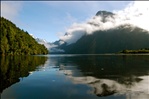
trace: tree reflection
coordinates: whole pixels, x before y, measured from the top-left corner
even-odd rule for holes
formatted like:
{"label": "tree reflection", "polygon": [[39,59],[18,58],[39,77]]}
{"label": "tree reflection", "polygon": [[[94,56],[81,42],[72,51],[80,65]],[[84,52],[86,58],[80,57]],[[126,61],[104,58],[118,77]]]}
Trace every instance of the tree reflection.
{"label": "tree reflection", "polygon": [[[76,64],[77,68],[78,69],[82,72],[84,76],[92,76],[98,78],[110,79],[118,81],[118,82],[127,84],[129,80],[130,82],[134,81],[137,82],[141,80],[136,78],[138,76],[148,75],[149,71],[149,55],[113,55],[109,56],[103,55],[97,56],[99,55],[93,55],[91,56],[82,56],[75,58],[77,57],[64,57],[63,61],[65,61],[65,63],[67,63],[71,61],[71,63]],[[67,65],[68,64],[63,64],[66,68],[64,69],[67,69]],[[125,81],[127,82],[124,82]]]}
{"label": "tree reflection", "polygon": [[8,87],[15,83],[20,81],[20,79],[18,78],[22,77],[26,77],[28,76],[30,71],[34,71],[35,70],[37,66],[43,65],[47,59],[47,57],[43,57],[31,56],[5,56],[7,57],[0,56],[0,73],[1,83],[0,92],[2,93],[3,90]]}

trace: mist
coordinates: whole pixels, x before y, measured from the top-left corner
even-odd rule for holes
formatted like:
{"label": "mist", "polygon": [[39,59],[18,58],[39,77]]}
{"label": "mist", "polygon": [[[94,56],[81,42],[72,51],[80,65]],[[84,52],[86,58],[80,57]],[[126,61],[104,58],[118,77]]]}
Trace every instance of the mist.
{"label": "mist", "polygon": [[113,11],[111,12],[115,14],[114,15],[106,17],[104,23],[103,20],[103,16],[99,15],[100,16],[94,16],[86,21],[87,22],[81,23],[75,23],[66,30],[66,34],[63,36],[59,36],[60,40],[66,42],[68,45],[74,43],[84,35],[90,35],[94,33],[96,31],[105,31],[113,28],[117,28],[118,26],[128,24],[132,26],[133,27],[139,27],[147,31],[149,31],[149,2],[147,1],[135,1],[131,3],[125,8],[125,9],[117,11]]}

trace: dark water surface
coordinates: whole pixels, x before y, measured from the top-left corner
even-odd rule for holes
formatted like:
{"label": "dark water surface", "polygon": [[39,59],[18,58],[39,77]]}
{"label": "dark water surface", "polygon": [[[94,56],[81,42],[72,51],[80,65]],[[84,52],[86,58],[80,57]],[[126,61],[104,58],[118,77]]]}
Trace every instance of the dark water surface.
{"label": "dark water surface", "polygon": [[19,56],[13,57],[0,57],[0,71],[1,85],[0,89],[1,95],[1,99],[149,99],[149,55],[47,55],[45,56],[27,56],[23,57]]}

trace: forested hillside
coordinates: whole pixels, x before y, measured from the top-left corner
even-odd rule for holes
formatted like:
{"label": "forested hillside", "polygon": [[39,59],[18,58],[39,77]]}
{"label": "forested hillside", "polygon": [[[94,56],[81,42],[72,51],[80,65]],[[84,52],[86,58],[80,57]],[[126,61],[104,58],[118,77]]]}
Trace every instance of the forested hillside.
{"label": "forested hillside", "polygon": [[[149,35],[148,31],[146,31],[140,28],[136,27],[133,27],[125,25],[124,26],[120,26],[117,28],[105,31],[97,31],[95,32],[91,35],[85,35],[82,37],[75,43],[69,45],[65,44],[60,46],[60,50],[61,49],[65,50],[65,53],[70,54],[93,54],[110,53],[115,53],[126,49],[131,50],[135,50],[145,48],[149,48]],[[127,28],[125,27],[127,26]]]}
{"label": "forested hillside", "polygon": [[0,28],[1,31],[0,36],[0,55],[30,55],[43,54],[47,54],[48,52],[48,50],[44,47],[46,46],[37,43],[34,38],[29,35],[28,32],[24,32],[26,31],[19,29],[21,28],[15,27],[17,26],[8,20],[2,17],[1,16],[0,23],[1,27]]}

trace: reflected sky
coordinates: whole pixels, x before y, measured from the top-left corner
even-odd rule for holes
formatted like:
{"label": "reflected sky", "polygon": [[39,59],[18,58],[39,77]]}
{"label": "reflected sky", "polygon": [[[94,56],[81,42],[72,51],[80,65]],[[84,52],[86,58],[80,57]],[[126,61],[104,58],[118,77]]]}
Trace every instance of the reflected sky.
{"label": "reflected sky", "polygon": [[[60,99],[64,98],[65,99],[149,99],[149,56],[147,55],[90,55],[54,55],[49,56],[43,56],[48,58],[43,65],[38,65],[35,69],[29,70],[26,69],[29,74],[29,76],[19,77],[20,81],[12,85],[5,89],[1,94],[1,99],[13,98],[16,99],[34,99],[32,98],[41,99],[48,99],[46,98]],[[33,59],[29,61],[34,61]],[[39,57],[41,56],[36,56]]]}

